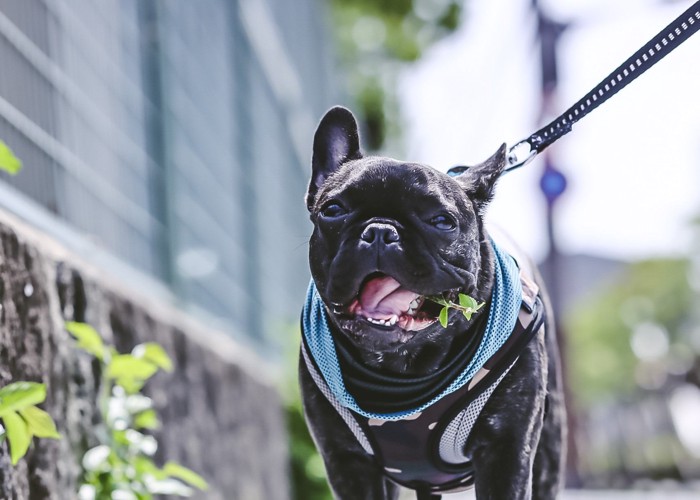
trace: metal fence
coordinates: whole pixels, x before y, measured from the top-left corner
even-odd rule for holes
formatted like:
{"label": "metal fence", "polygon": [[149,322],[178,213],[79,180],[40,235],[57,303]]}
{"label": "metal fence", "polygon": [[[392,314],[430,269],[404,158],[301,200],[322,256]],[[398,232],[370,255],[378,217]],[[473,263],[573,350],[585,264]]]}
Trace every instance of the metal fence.
{"label": "metal fence", "polygon": [[124,261],[165,283],[187,306],[204,310],[258,340],[296,316],[307,278],[305,242],[309,234],[303,200],[314,123],[334,97],[333,72],[323,3],[315,0],[197,0],[0,0],[0,136],[26,164],[19,176],[2,179]]}

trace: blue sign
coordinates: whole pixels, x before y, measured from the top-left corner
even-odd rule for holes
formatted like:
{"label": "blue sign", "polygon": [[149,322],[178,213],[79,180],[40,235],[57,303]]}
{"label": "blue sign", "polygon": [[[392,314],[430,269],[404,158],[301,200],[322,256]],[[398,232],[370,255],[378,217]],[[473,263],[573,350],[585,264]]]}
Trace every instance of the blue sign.
{"label": "blue sign", "polygon": [[556,199],[564,192],[567,186],[567,181],[563,173],[557,170],[548,160],[545,165],[545,169],[540,179],[540,187],[549,204],[553,204]]}

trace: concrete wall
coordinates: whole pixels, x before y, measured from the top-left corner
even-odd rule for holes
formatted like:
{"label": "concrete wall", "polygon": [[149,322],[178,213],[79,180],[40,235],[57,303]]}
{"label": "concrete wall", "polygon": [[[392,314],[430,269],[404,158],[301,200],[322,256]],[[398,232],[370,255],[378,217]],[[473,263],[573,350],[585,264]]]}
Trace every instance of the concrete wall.
{"label": "concrete wall", "polygon": [[174,374],[160,373],[147,385],[146,393],[153,398],[164,425],[156,434],[161,446],[156,461],[174,460],[200,473],[210,482],[210,491],[195,498],[235,500],[272,500],[289,498],[287,447],[283,413],[279,397],[269,378],[265,364],[221,333],[210,331],[172,307],[110,277],[10,215],[0,211],[0,387],[19,379],[46,383],[49,395],[42,407],[53,416],[63,440],[35,439],[27,455],[15,467],[11,466],[6,442],[0,446],[0,499],[74,499],[82,452],[97,443],[93,428],[100,419],[96,409],[97,375],[91,357],[75,349],[72,340],[62,327],[65,320],[87,321],[120,350],[127,350],[140,341],[152,340],[162,344],[177,365]]}

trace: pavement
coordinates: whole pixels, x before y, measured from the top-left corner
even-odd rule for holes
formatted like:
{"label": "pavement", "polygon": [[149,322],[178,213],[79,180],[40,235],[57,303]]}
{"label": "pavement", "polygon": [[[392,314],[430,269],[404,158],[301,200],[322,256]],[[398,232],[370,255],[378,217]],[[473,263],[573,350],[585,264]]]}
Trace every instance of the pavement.
{"label": "pavement", "polygon": [[664,491],[660,490],[648,491],[643,491],[639,490],[629,491],[597,490],[567,490],[561,496],[561,500],[638,500],[696,500],[700,499],[700,490],[692,491]]}
{"label": "pavement", "polygon": [[[634,490],[630,491],[612,490],[567,490],[562,493],[558,500],[700,500],[700,489],[691,491],[679,490],[656,490],[650,491]],[[443,500],[475,500],[474,491],[447,495],[443,495]],[[411,492],[403,491],[400,500],[413,500],[416,496]]]}

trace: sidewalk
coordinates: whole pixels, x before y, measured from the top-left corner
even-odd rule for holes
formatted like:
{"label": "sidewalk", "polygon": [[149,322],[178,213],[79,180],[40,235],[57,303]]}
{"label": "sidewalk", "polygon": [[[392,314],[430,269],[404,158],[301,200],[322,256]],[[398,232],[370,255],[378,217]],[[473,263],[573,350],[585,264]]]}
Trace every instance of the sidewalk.
{"label": "sidewalk", "polygon": [[[679,491],[675,490],[669,491],[658,490],[650,491],[635,490],[631,491],[593,490],[566,490],[560,495],[559,500],[696,500],[700,499],[700,490],[688,491]],[[475,498],[473,490],[463,493],[447,495],[443,495],[443,500],[474,500]],[[403,491],[399,500],[414,500],[416,496],[412,493]]]}
{"label": "sidewalk", "polygon": [[664,491],[660,490],[650,491],[643,491],[639,490],[631,491],[589,490],[567,490],[561,496],[561,500],[638,500],[696,500],[700,498],[700,491]]}

